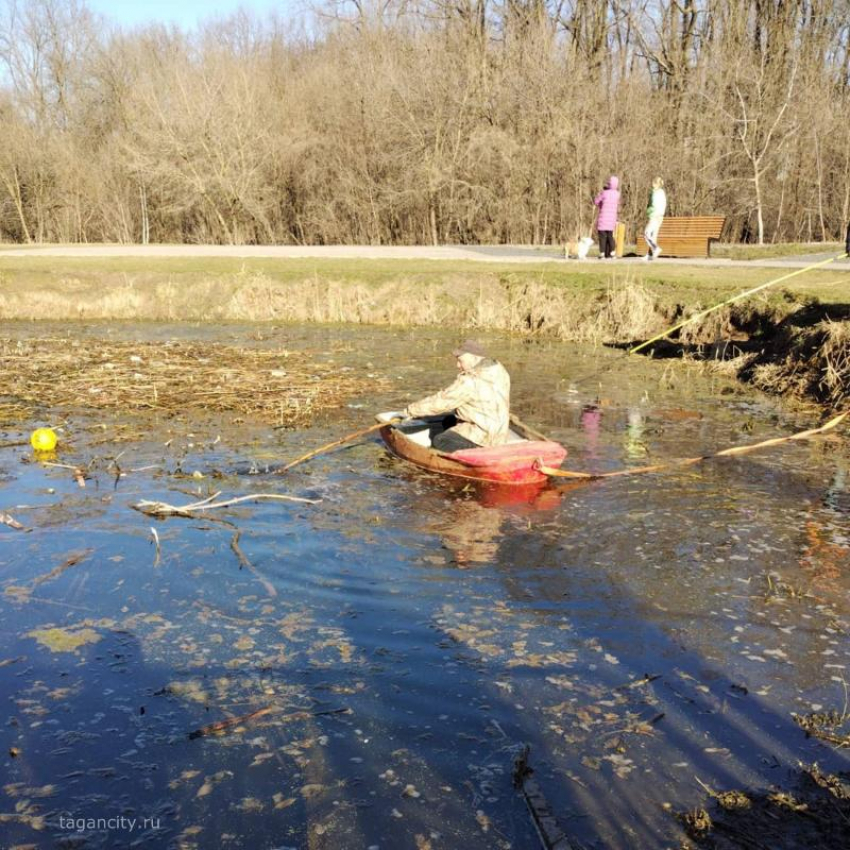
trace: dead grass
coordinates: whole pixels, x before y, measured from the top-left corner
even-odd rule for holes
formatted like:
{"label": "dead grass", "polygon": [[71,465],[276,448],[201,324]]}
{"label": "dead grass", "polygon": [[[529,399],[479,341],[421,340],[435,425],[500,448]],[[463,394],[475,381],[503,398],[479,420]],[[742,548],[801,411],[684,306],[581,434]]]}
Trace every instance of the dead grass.
{"label": "dead grass", "polygon": [[645,339],[664,330],[671,320],[671,315],[660,308],[658,297],[646,286],[633,278],[629,277],[622,281],[614,280],[601,300],[601,308],[594,320],[589,323],[593,329],[592,336],[598,337],[595,341],[611,343],[628,342]]}
{"label": "dead grass", "polygon": [[827,322],[824,330],[825,340],[821,349],[821,353],[824,364],[824,372],[821,382],[821,386],[828,396],[833,406],[837,407],[843,404],[850,396],[850,323],[845,322],[840,324]]}
{"label": "dead grass", "polygon": [[760,389],[775,394],[814,398],[836,409],[843,407],[850,397],[850,323],[826,320],[810,328],[795,329],[781,334],[759,354],[746,360],[739,371],[739,376],[749,380]]}
{"label": "dead grass", "polygon": [[[800,310],[780,321],[762,338],[734,342],[704,349],[700,353],[701,358],[711,361],[705,364],[712,371],[747,382],[767,393],[804,400],[813,400],[833,410],[843,410],[850,399],[850,320],[829,318],[830,309],[821,305]],[[733,315],[733,325],[741,323]]]}
{"label": "dead grass", "polygon": [[312,362],[306,355],[279,349],[263,350],[207,343],[185,342],[150,343],[63,339],[39,339],[0,343],[0,384],[8,413],[39,407],[121,412],[132,411],[180,412],[198,410],[230,415],[232,422],[254,421],[281,427],[296,427],[308,424],[319,410],[336,407],[356,393],[375,388],[376,379],[340,372],[334,365]]}
{"label": "dead grass", "polygon": [[[716,793],[700,782],[713,800],[709,810],[701,807],[677,815],[697,848],[708,850],[750,850],[754,848],[841,848],[846,847],[850,833],[850,786],[846,773],[827,774],[816,765],[806,766],[801,764],[795,772],[793,784],[789,789],[737,789]],[[832,727],[835,718],[826,715],[794,717],[808,736],[813,728]],[[837,747],[847,746],[846,738],[836,741],[828,735],[825,740]]]}
{"label": "dead grass", "polygon": [[[775,270],[643,265],[625,270],[588,264],[548,264],[536,267],[503,265],[484,268],[475,263],[391,261],[216,261],[191,259],[156,260],[147,271],[140,271],[138,258],[82,261],[58,258],[22,262],[14,258],[0,263],[0,319],[102,319],[170,321],[335,323],[466,328],[595,344],[624,344],[647,339],[684,318],[775,275]],[[846,310],[850,300],[850,275],[808,275],[789,289],[772,289],[685,327],[677,338],[683,346],[702,349],[702,356],[729,355],[738,346],[747,353],[725,369],[769,392],[807,397],[837,408],[848,398],[849,348],[846,315],[815,329],[813,320],[794,324],[795,318],[816,308]],[[753,351],[753,340],[763,340],[762,350]],[[823,293],[822,302],[812,292]]]}
{"label": "dead grass", "polygon": [[[678,335],[681,342],[686,345],[702,344],[732,338],[738,335],[733,318],[734,314],[733,307],[726,307],[712,313],[700,320],[682,328]],[[694,314],[710,305],[694,307],[689,313]]]}
{"label": "dead grass", "polygon": [[662,330],[671,314],[648,287],[631,278],[609,278],[604,285],[591,290],[554,286],[542,276],[530,279],[508,275],[501,280],[485,281],[456,276],[445,277],[438,285],[427,286],[416,280],[401,279],[372,286],[314,276],[295,287],[283,287],[263,275],[253,275],[232,292],[220,308],[217,318],[229,320],[334,323],[412,326],[448,326],[487,330],[498,330],[527,335],[543,335],[567,340],[600,343],[645,338],[645,334]]}

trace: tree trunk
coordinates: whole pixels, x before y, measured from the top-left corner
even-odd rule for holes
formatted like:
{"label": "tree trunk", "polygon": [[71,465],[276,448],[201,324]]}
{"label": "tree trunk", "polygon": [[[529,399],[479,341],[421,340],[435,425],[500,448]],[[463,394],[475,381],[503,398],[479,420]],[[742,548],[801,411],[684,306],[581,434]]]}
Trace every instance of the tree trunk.
{"label": "tree trunk", "polygon": [[757,226],[758,240],[759,245],[764,245],[764,226],[763,207],[760,174],[757,164],[754,168],[754,177],[753,177],[756,199]]}
{"label": "tree trunk", "polygon": [[150,229],[149,228],[149,220],[147,196],[144,185],[139,185],[141,212],[141,240],[143,245],[149,244]]}
{"label": "tree trunk", "polygon": [[13,201],[21,227],[23,236],[26,243],[32,243],[32,238],[26,220],[26,219],[17,167],[13,165],[12,170],[13,179],[6,178],[5,175],[3,181]]}

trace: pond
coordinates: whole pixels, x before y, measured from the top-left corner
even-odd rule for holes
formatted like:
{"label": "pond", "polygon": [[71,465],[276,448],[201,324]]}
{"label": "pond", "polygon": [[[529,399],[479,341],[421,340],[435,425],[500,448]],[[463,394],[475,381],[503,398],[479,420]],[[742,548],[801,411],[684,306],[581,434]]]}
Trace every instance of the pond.
{"label": "pond", "polygon": [[[68,335],[76,339],[234,341],[243,346],[284,346],[373,378],[376,386],[296,432],[217,414],[42,412],[42,422],[4,423],[4,443],[22,442],[37,423],[65,420],[57,462],[90,469],[84,488],[67,467],[42,465],[24,445],[0,448],[0,508],[27,528],[0,527],[0,679],[4,780],[0,833],[6,846],[238,848],[532,848],[541,846],[524,800],[512,783],[514,761],[523,750],[559,826],[583,848],[675,847],[683,835],[675,814],[705,803],[708,789],[761,789],[786,784],[799,762],[847,770],[846,757],[804,733],[791,716],[844,708],[850,648],[850,457],[835,436],[672,472],[555,488],[518,500],[438,478],[388,455],[374,435],[276,477],[268,468],[372,423],[374,412],[398,408],[452,380],[455,335],[445,331],[337,327],[4,325],[4,338]],[[815,424],[815,412],[788,409],[692,367],[623,356],[620,352],[493,336],[483,340],[512,372],[514,412],[567,446],[569,469],[607,471],[782,436]],[[218,492],[225,498],[277,492],[315,501],[246,503],[190,518],[153,519],[131,508],[142,499],[185,505]]]}

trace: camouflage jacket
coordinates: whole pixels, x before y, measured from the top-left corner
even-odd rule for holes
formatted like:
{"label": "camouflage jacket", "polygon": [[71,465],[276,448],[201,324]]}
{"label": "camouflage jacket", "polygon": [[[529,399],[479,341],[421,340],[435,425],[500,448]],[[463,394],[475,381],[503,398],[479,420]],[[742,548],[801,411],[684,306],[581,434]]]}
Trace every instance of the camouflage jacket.
{"label": "camouflage jacket", "polygon": [[443,390],[408,406],[405,412],[415,418],[454,412],[461,423],[452,430],[480,446],[492,446],[506,443],[509,431],[510,378],[506,369],[496,361],[484,359],[471,371],[461,372],[453,383]]}

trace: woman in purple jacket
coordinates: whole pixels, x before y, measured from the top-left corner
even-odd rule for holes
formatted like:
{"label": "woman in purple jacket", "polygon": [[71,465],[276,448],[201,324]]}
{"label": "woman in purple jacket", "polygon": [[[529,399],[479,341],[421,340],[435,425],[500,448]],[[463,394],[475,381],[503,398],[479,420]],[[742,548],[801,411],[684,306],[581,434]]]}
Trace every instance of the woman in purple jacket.
{"label": "woman in purple jacket", "polygon": [[617,214],[620,201],[619,182],[617,176],[611,176],[604,188],[593,201],[599,210],[597,223],[597,227],[600,243],[600,251],[599,258],[612,259],[614,252],[614,241],[613,232],[617,223]]}

